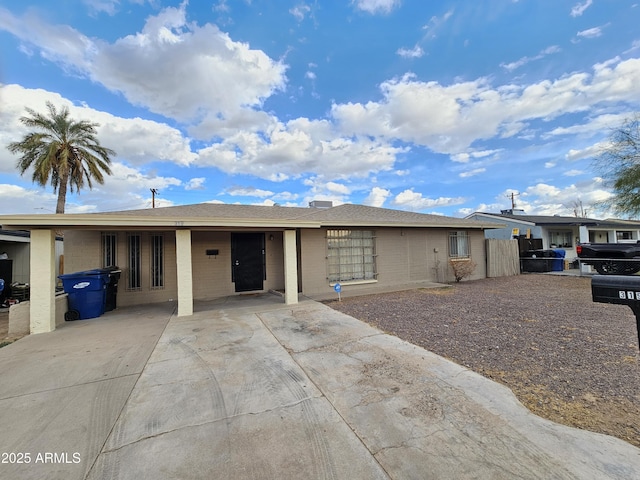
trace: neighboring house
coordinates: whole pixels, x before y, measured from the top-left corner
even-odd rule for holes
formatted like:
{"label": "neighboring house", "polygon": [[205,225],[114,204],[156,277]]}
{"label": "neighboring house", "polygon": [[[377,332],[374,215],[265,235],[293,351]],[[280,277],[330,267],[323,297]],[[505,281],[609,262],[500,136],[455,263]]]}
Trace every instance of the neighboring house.
{"label": "neighboring house", "polygon": [[[10,230],[0,229],[0,277],[8,284],[15,282],[24,284],[28,284],[30,280],[30,232],[22,230]],[[63,238],[58,236],[55,243],[56,257],[56,276],[60,271],[61,258],[63,258]]]}
{"label": "neighboring house", "polygon": [[482,222],[492,222],[501,223],[507,227],[485,230],[486,238],[508,239],[518,237],[525,237],[541,240],[541,249],[549,249],[560,248],[566,251],[566,258],[574,260],[577,256],[575,248],[579,243],[610,243],[635,242],[640,239],[640,222],[611,219],[603,220],[579,217],[526,215],[522,210],[503,210],[500,214],[476,212],[467,216],[466,219]]}
{"label": "neighboring house", "polygon": [[151,209],[90,214],[2,216],[0,222],[8,228],[31,230],[32,247],[31,278],[31,332],[52,331],[55,327],[55,310],[53,293],[55,281],[54,246],[55,231],[65,231],[65,273],[116,265],[122,269],[117,296],[119,306],[178,300],[178,316],[193,314],[193,300],[206,300],[247,292],[283,291],[285,304],[298,303],[298,292],[311,297],[330,293],[338,281],[345,289],[355,290],[375,286],[382,290],[411,283],[453,281],[449,260],[473,259],[478,266],[470,278],[483,278],[486,274],[484,229],[497,226],[492,223],[348,204],[329,208],[308,208],[215,204],[199,204]]}

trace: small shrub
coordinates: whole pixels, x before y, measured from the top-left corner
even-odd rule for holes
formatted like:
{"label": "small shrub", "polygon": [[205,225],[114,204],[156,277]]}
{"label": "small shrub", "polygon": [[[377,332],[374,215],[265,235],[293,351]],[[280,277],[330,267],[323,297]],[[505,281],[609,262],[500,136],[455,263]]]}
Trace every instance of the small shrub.
{"label": "small shrub", "polygon": [[471,276],[477,266],[477,264],[470,259],[465,259],[461,260],[455,259],[450,259],[449,263],[453,272],[456,283],[460,282],[464,278]]}

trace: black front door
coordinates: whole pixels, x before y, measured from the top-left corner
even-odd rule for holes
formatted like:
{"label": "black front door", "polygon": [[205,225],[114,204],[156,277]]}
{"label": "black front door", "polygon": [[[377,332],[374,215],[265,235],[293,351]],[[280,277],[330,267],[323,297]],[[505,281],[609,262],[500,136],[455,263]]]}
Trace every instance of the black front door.
{"label": "black front door", "polygon": [[263,233],[232,233],[231,241],[232,253],[232,279],[235,283],[235,292],[242,292],[258,290],[262,290],[265,272],[265,242]]}

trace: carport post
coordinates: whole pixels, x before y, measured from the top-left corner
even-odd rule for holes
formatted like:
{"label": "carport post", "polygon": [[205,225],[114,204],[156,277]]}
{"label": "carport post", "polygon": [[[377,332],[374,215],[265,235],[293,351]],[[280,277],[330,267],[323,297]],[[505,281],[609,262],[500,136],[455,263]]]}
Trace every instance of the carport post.
{"label": "carport post", "polygon": [[193,314],[193,293],[191,232],[190,230],[176,230],[176,252],[178,311],[176,316],[188,316]]}
{"label": "carport post", "polygon": [[285,304],[289,305],[298,303],[298,286],[297,263],[296,232],[295,230],[285,230],[283,237],[284,259],[285,298]]}
{"label": "carport post", "polygon": [[31,334],[51,332],[56,328],[55,302],[55,231],[48,229],[31,230],[30,237],[30,330]]}

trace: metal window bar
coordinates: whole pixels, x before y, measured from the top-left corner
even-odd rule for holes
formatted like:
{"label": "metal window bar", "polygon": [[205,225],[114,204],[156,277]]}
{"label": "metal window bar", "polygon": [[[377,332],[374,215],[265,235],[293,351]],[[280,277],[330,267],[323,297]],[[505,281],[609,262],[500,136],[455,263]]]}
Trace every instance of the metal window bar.
{"label": "metal window bar", "polygon": [[127,288],[130,290],[137,290],[141,288],[141,240],[140,235],[134,234],[130,234],[128,237],[128,281]]}
{"label": "metal window bar", "polygon": [[102,266],[104,267],[117,266],[117,237],[115,233],[102,233]]}
{"label": "metal window bar", "polygon": [[450,258],[470,258],[469,250],[469,237],[467,231],[455,231],[449,233],[449,254]]}
{"label": "metal window bar", "polygon": [[160,289],[164,287],[164,237],[161,235],[152,235],[151,240],[151,289]]}
{"label": "metal window bar", "polygon": [[374,279],[376,277],[374,236],[373,231],[365,230],[328,230],[327,235],[328,257],[328,280],[333,281],[346,281]]}

